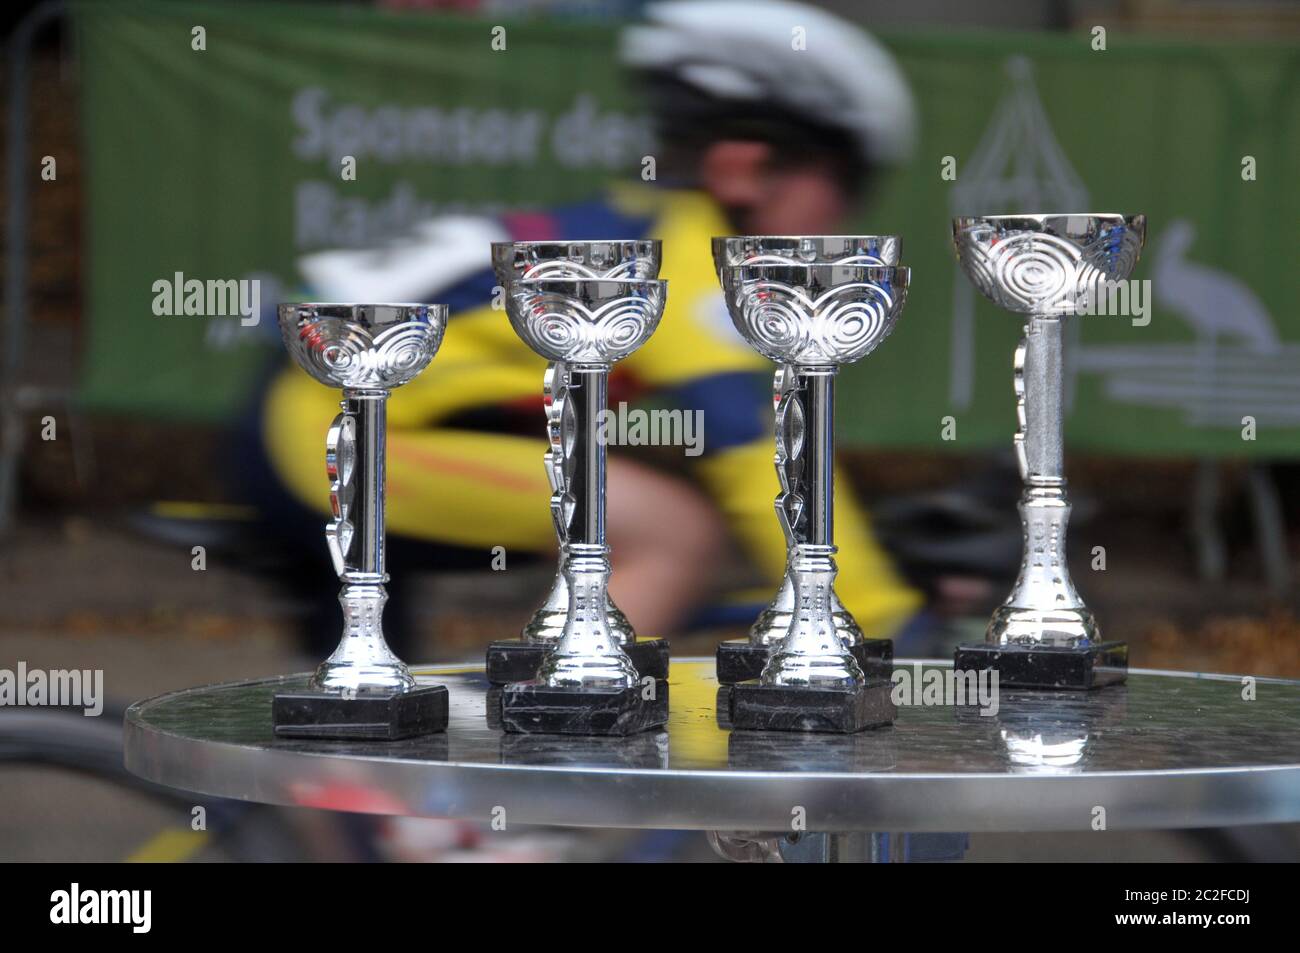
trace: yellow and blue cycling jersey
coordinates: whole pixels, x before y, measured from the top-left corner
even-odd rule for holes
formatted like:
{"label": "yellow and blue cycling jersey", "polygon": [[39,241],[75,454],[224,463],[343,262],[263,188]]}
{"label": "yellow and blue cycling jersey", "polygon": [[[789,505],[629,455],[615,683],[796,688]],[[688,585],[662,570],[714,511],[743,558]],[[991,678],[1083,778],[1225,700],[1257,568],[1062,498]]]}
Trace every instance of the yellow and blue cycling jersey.
{"label": "yellow and blue cycling jersey", "polygon": [[[484,247],[484,270],[447,288],[431,288],[425,300],[449,303],[452,315],[440,351],[427,371],[394,393],[389,402],[387,521],[390,534],[471,547],[505,546],[544,553],[556,544],[548,502],[550,490],[540,457],[546,449],[540,390],[545,363],[518,338],[503,313],[491,306],[494,277]],[[504,216],[503,224],[514,240],[659,238],[664,245],[660,277],[668,280],[667,306],[659,328],[646,345],[615,367],[611,382],[612,402],[622,393],[647,393],[682,409],[702,411],[703,453],[686,459],[687,472],[710,495],[755,563],[774,586],[784,569],[784,541],[772,509],[778,486],[773,464],[771,405],[772,365],[750,349],[730,325],[712,265],[709,240],[730,230],[718,207],[701,192],[656,190],[617,192],[609,199],[550,212]],[[263,408],[263,447],[282,484],[300,503],[325,513],[321,453],[325,432],[338,409],[338,395],[290,367],[274,380]],[[835,500],[840,573],[836,592],[870,636],[884,637],[920,605],[920,595],[902,583],[872,536],[866,515],[841,478]],[[476,411],[502,406],[536,407],[537,438],[455,426]]]}

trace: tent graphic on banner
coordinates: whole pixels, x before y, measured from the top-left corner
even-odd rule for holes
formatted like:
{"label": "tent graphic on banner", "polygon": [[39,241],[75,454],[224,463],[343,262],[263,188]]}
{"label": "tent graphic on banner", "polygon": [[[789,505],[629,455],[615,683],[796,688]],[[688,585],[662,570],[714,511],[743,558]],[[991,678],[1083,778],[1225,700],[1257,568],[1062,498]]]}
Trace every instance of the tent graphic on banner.
{"label": "tent graphic on banner", "polygon": [[[1186,322],[1195,336],[1192,342],[1152,342],[1112,345],[1083,345],[1080,341],[1081,321],[1070,322],[1066,353],[1067,401],[1077,374],[1100,375],[1106,396],[1117,403],[1180,409],[1189,427],[1240,427],[1245,415],[1272,426],[1300,426],[1300,345],[1280,342],[1273,320],[1257,295],[1234,275],[1186,258],[1197,232],[1190,220],[1174,219],[1148,245],[1151,285],[1156,304]],[[1088,192],[1056,140],[1032,80],[1032,66],[1024,57],[1011,57],[1004,66],[1011,83],[951,195],[950,209],[956,215],[1088,209]],[[974,290],[954,269],[950,399],[957,409],[969,408],[973,398],[975,365]]]}
{"label": "tent graphic on banner", "polygon": [[[991,121],[951,193],[950,210],[954,216],[1087,209],[1089,194],[1055,138],[1033,82],[1031,64],[1024,56],[1013,56],[1004,63],[1011,87],[995,108]],[[974,289],[954,264],[950,383],[950,399],[955,409],[969,409],[973,399],[975,366]],[[1076,336],[1078,321],[1067,323],[1072,337]],[[1075,348],[1066,346],[1066,361]]]}

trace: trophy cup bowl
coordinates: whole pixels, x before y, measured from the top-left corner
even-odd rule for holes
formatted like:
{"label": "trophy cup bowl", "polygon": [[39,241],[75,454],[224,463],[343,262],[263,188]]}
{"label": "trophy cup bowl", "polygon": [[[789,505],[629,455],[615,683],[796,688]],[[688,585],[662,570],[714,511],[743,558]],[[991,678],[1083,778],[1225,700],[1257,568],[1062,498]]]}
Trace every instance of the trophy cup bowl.
{"label": "trophy cup bowl", "polygon": [[780,265],[835,264],[877,266],[895,266],[901,262],[901,238],[890,235],[840,236],[733,236],[715,237],[712,241],[712,251],[715,270],[721,273],[724,268],[746,265]]}
{"label": "trophy cup bowl", "polygon": [[321,384],[338,389],[388,390],[409,382],[429,365],[441,343],[448,317],[447,306],[424,304],[368,304],[300,303],[279,305],[279,324],[284,343],[296,363]]}
{"label": "trophy cup bowl", "polygon": [[530,348],[547,360],[574,365],[610,365],[630,355],[645,343],[657,327],[663,310],[666,283],[657,280],[635,279],[604,279],[541,278],[513,280],[507,287],[506,308],[509,319],[516,332]]}
{"label": "trophy cup bowl", "polygon": [[1025,537],[1022,565],[1011,595],[992,615],[984,643],[960,645],[955,654],[956,669],[998,669],[1002,685],[1009,687],[1089,689],[1124,681],[1127,665],[1127,645],[1102,639],[1094,616],[1076,591],[1066,564],[1065,538],[1070,509],[1064,473],[1063,420],[1065,409],[1063,378],[1064,322],[1073,315],[1101,313],[1092,306],[1110,299],[1105,285],[1128,279],[1138,260],[1145,239],[1146,216],[1100,213],[963,216],[952,220],[953,245],[961,268],[973,285],[993,303],[1024,318],[1025,333],[1014,358],[1018,427],[1014,444],[1024,486],[1019,506]]}
{"label": "trophy cup bowl", "polygon": [[449,311],[444,305],[303,303],[279,305],[279,325],[287,349],[297,364],[321,384],[342,390],[341,412],[329,428],[324,449],[333,518],[325,527],[325,539],[341,586],[342,636],[334,653],[316,669],[305,690],[277,692],[272,702],[272,722],[276,736],[319,739],[392,740],[443,730],[447,724],[448,694],[444,686],[418,686],[406,665],[392,653],[384,637],[381,620],[386,598],[384,495],[386,405],[389,391],[410,381],[429,365],[442,341]]}
{"label": "trophy cup bowl", "polygon": [[905,301],[911,272],[908,268],[833,264],[795,265],[736,265],[722,269],[721,277],[728,310],[736,329],[757,351],[777,363],[804,366],[834,366],[855,362],[870,353],[892,332]]}
{"label": "trophy cup bowl", "polygon": [[1084,213],[962,217],[953,219],[953,243],[961,268],[975,287],[998,306],[1015,313],[1074,315],[1087,295],[1094,294],[1101,282],[1127,280],[1137,262],[1145,239],[1146,216]]}
{"label": "trophy cup bowl", "polygon": [[539,278],[559,278],[656,279],[663,259],[661,241],[648,239],[609,241],[550,241],[494,242],[491,249],[493,269],[499,283],[504,287],[517,280]]}

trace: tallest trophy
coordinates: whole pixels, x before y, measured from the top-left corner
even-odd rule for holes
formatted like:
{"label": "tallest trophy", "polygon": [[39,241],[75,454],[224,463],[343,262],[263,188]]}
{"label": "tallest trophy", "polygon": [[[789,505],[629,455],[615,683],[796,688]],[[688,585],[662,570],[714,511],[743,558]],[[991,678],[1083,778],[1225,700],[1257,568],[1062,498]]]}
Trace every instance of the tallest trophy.
{"label": "tallest trophy", "polygon": [[1027,316],[1024,334],[1014,360],[1018,426],[1014,447],[1024,487],[1019,506],[1024,536],[1023,561],[1013,591],[991,618],[984,643],[958,646],[954,664],[957,670],[997,669],[1001,685],[1012,687],[1088,689],[1124,681],[1127,669],[1127,644],[1102,639],[1093,615],[1075,589],[1066,564],[1065,537],[1070,510],[1063,464],[1063,330],[1068,315],[1100,311],[1086,305],[1102,301],[1109,284],[1127,279],[1139,257],[1145,234],[1146,217],[1082,213],[954,218],[953,239],[960,266],[977,289],[1001,308]]}

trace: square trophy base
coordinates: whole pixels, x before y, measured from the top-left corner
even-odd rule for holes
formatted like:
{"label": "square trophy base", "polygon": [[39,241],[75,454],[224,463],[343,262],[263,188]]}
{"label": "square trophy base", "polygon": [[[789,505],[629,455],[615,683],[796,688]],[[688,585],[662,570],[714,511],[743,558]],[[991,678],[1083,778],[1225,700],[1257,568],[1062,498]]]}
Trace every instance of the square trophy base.
{"label": "square trophy base", "polygon": [[738,683],[729,688],[729,728],[740,730],[853,733],[869,728],[893,724],[896,717],[896,707],[892,698],[893,683],[888,680],[873,680],[857,691],[848,691],[802,687],[765,686],[756,681]]}
{"label": "square trophy base", "polygon": [[445,686],[426,686],[402,692],[382,693],[359,693],[348,698],[340,693],[305,690],[276,693],[272,703],[272,721],[275,735],[281,738],[392,741],[444,731],[448,725],[449,693]]}
{"label": "square trophy base", "polygon": [[[718,682],[725,685],[734,684],[759,678],[771,652],[771,647],[753,644],[747,639],[722,641],[718,646],[715,658],[716,677]],[[868,639],[850,648],[850,652],[858,662],[868,680],[891,677],[893,668],[893,648],[891,639]]]}
{"label": "square trophy base", "polygon": [[[535,678],[549,645],[514,639],[490,642],[486,655],[485,670],[489,684],[502,685],[530,681]],[[640,676],[661,679],[668,678],[670,652],[667,639],[640,639],[624,649]]]}
{"label": "square trophy base", "polygon": [[1127,676],[1128,650],[1125,642],[1111,641],[1082,646],[1038,646],[1013,643],[1002,644],[970,643],[959,645],[954,654],[954,669],[960,671],[997,669],[999,687],[1081,690],[1090,690],[1124,682]]}
{"label": "square trophy base", "polygon": [[647,686],[640,684],[624,689],[551,688],[532,682],[508,685],[502,691],[500,706],[501,726],[510,733],[626,736],[664,725],[668,718],[668,681],[656,679],[651,698],[645,698]]}

